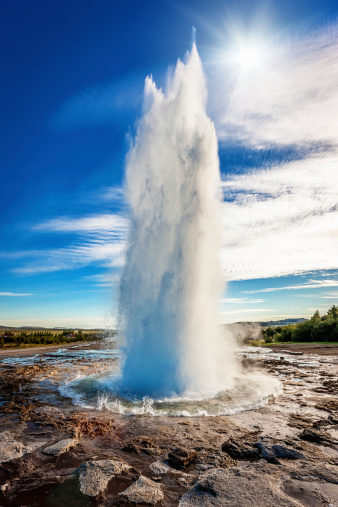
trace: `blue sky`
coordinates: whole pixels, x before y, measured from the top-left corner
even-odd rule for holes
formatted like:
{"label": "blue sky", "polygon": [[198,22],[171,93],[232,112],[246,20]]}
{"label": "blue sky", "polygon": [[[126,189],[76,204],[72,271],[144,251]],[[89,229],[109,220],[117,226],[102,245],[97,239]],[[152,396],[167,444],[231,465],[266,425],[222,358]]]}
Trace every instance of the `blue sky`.
{"label": "blue sky", "polygon": [[338,187],[338,90],[338,38],[336,2],[332,1],[272,1],[263,3],[248,1],[126,1],[122,3],[105,0],[11,1],[1,5],[2,78],[0,82],[2,103],[0,159],[1,169],[0,325],[91,326],[113,325],[116,313],[117,287],[128,226],[128,211],[123,195],[124,160],[137,117],[141,115],[144,78],[151,73],[158,84],[165,86],[168,66],[173,67],[190,46],[192,25],[197,28],[197,44],[207,76],[209,96],[208,111],[217,129],[223,186],[223,248],[221,254],[227,290],[219,304],[222,321],[271,320],[292,316],[307,317],[317,308],[322,312],[338,301],[337,215]]}

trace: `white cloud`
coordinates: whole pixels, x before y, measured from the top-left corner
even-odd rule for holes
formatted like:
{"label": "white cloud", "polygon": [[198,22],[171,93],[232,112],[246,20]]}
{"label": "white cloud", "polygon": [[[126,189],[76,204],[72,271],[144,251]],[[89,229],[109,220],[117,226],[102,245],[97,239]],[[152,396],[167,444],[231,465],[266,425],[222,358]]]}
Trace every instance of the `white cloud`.
{"label": "white cloud", "polygon": [[305,272],[320,269],[326,270],[338,268],[337,250],[338,246],[338,173],[337,169],[338,155],[332,153],[324,158],[317,156],[304,160],[290,163],[267,170],[258,170],[250,174],[230,176],[223,183],[226,201],[223,205],[223,246],[222,257],[226,280],[265,278]]}
{"label": "white cloud", "polygon": [[28,296],[32,296],[35,294],[31,293],[22,293],[4,292],[0,292],[0,297],[14,297],[18,296],[23,297]]}

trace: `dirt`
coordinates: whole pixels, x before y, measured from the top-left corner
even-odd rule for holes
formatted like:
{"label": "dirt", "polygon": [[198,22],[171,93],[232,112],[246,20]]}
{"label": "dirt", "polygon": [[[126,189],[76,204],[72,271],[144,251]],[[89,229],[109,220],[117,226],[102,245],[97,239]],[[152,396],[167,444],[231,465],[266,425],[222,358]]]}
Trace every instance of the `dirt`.
{"label": "dirt", "polygon": [[[188,492],[204,473],[220,470],[245,470],[241,476],[241,488],[246,481],[250,488],[250,469],[253,477],[262,477],[261,484],[265,484],[265,474],[271,475],[280,495],[292,505],[302,505],[310,507],[337,505],[338,473],[338,408],[337,357],[330,352],[338,349],[321,347],[319,355],[316,347],[298,346],[305,354],[301,356],[288,355],[284,344],[282,354],[279,349],[262,357],[258,353],[253,360],[245,358],[244,363],[279,379],[283,386],[283,393],[261,408],[223,417],[151,417],[147,415],[127,416],[112,413],[106,410],[96,411],[75,406],[66,398],[49,392],[48,385],[64,371],[64,366],[46,363],[27,366],[6,365],[0,362],[0,436],[9,432],[13,441],[27,449],[34,442],[34,450],[0,464],[0,506],[64,507],[120,505],[121,493],[143,476],[162,485],[164,500],[157,504],[166,507],[178,506],[182,496]],[[132,468],[110,481],[105,492],[94,498],[81,494],[76,469],[87,460],[122,460]],[[76,443],[72,448],[58,456],[48,456],[42,452],[44,448],[66,438],[76,438]],[[181,467],[171,468],[168,458],[174,454],[192,457],[181,463]],[[154,462],[169,464],[162,474],[155,474]],[[253,505],[265,506],[264,488],[262,494]],[[89,366],[82,361],[75,366],[84,370]],[[237,494],[239,503],[242,494],[239,487]]]}

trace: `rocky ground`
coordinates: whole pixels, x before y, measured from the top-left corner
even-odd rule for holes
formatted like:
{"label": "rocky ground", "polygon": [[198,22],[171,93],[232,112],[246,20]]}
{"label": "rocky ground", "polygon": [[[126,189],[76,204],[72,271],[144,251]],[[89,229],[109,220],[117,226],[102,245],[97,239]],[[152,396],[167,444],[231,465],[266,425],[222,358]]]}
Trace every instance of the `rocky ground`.
{"label": "rocky ground", "polygon": [[124,416],[102,411],[85,410],[70,404],[69,400],[48,391],[48,381],[60,374],[57,365],[39,364],[20,366],[0,363],[0,506],[7,506],[150,506],[231,506],[235,507],[338,506],[338,416],[337,349],[326,356],[325,349],[316,351],[317,356],[294,354],[295,350],[279,350],[263,355],[249,354],[243,357],[244,369],[264,369],[283,383],[283,393],[262,408],[224,417],[179,418],[173,417]]}

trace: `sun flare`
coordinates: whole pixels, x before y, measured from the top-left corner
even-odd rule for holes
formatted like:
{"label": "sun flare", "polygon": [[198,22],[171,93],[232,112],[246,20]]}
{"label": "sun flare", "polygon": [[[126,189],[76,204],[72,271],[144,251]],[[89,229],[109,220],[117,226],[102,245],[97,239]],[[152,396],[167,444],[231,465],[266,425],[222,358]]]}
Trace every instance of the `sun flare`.
{"label": "sun flare", "polygon": [[239,67],[242,71],[247,71],[262,65],[263,64],[266,53],[263,48],[256,46],[245,45],[237,48],[232,51],[232,55],[231,60],[233,64]]}

